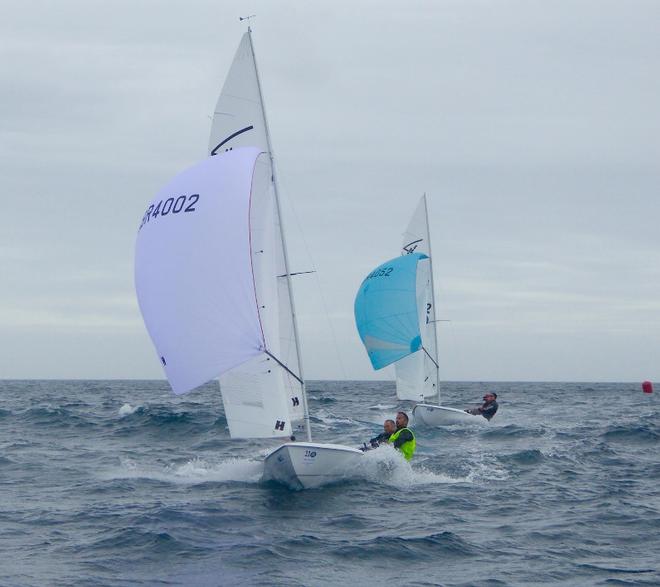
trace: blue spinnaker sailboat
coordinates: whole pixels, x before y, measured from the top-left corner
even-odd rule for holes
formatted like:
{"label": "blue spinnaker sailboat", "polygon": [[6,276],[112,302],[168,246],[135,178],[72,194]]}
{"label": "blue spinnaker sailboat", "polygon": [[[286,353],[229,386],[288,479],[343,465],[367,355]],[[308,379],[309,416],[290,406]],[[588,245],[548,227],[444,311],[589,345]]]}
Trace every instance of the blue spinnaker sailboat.
{"label": "blue spinnaker sailboat", "polygon": [[417,266],[420,261],[428,258],[426,254],[412,253],[391,260],[379,266],[366,276],[359,289],[355,300],[354,309],[357,330],[366,349],[373,368],[378,370],[420,350],[422,345],[417,297]]}

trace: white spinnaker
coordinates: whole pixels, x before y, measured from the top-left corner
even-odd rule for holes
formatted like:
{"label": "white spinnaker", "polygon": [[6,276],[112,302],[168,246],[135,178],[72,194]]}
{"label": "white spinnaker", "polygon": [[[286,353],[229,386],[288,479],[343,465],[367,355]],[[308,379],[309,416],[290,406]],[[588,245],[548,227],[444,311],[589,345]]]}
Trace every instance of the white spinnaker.
{"label": "white spinnaker", "polygon": [[[302,384],[290,372],[300,376],[300,363],[295,342],[292,311],[288,288],[279,215],[271,198],[266,215],[262,220],[269,230],[253,228],[253,257],[261,269],[255,272],[255,283],[260,299],[268,299],[269,303],[261,310],[269,350],[286,368],[281,367],[273,358],[250,361],[219,378],[228,421],[238,421],[233,415],[242,403],[253,406],[258,403],[256,397],[264,398],[271,394],[286,394],[289,414],[286,429],[304,418],[302,391]],[[241,40],[215,109],[211,130],[209,148],[210,154],[219,154],[246,145],[257,145],[264,153],[269,151],[264,112],[262,106],[250,35],[246,32]],[[253,436],[249,427],[229,426],[232,437]],[[273,183],[271,173],[269,190],[273,191]]]}
{"label": "white spinnaker", "polygon": [[253,172],[260,149],[252,148],[226,154],[221,157],[207,159],[179,174],[162,189],[151,203],[138,233],[135,257],[135,284],[140,309],[168,379],[175,393],[184,393],[263,352],[264,342],[256,301],[250,254],[249,209]]}
{"label": "white spinnaker", "polygon": [[436,395],[439,391],[437,361],[435,304],[433,298],[432,273],[432,260],[425,197],[423,195],[403,236],[402,254],[421,253],[428,255],[429,260],[418,263],[417,282],[417,300],[420,317],[420,330],[423,349],[398,361],[395,365],[397,397],[402,400],[421,401]]}

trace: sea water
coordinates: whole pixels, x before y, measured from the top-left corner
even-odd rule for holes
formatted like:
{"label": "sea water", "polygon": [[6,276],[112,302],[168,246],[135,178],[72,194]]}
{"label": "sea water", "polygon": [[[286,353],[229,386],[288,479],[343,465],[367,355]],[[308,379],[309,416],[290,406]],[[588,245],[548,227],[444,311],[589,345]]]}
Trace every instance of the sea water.
{"label": "sea water", "polygon": [[[388,447],[366,453],[360,476],[325,488],[295,492],[276,484],[261,482],[262,458],[272,441],[230,440],[217,384],[210,384],[187,395],[175,398],[164,381],[5,381],[0,384],[0,586],[137,585],[443,585],[447,586],[552,585],[660,585],[660,428],[657,396],[642,395],[638,384],[507,383],[448,383],[443,386],[446,406],[474,406],[488,389],[499,393],[500,410],[488,426],[427,429],[413,425],[419,449],[410,465]],[[396,401],[392,382],[310,382],[309,389],[314,439],[357,446],[382,431],[382,421],[411,406]]]}

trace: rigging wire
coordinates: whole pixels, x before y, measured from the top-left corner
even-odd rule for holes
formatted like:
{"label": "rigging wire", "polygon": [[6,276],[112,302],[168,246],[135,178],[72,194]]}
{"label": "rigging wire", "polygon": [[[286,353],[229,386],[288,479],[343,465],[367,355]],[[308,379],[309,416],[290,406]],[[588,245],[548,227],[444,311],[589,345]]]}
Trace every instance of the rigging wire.
{"label": "rigging wire", "polygon": [[[323,309],[324,314],[330,330],[333,345],[344,381],[349,379],[340,352],[335,330],[330,319],[326,300],[323,294],[323,290],[316,264],[308,243],[296,210],[291,199],[288,195],[288,188],[283,190],[284,195],[283,200],[285,200],[293,216],[300,235],[301,235],[305,251],[310,261],[314,276],[314,280]],[[279,175],[280,183],[282,183],[282,179]]]}

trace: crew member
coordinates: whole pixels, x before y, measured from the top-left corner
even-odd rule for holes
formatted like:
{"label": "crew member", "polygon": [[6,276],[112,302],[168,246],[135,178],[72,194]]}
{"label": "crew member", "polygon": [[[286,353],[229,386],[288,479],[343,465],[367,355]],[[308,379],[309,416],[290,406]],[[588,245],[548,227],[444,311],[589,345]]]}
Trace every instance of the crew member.
{"label": "crew member", "polygon": [[496,400],[497,394],[493,392],[488,392],[483,397],[484,402],[480,407],[464,410],[473,415],[480,415],[490,421],[498,410],[498,404]]}
{"label": "crew member", "polygon": [[369,441],[369,447],[365,442],[360,448],[363,452],[371,449],[376,448],[381,444],[387,442],[390,437],[396,430],[396,425],[394,420],[389,419],[384,421],[383,427],[384,431],[380,434],[374,438]]}
{"label": "crew member", "polygon": [[370,444],[374,449],[381,444],[387,442],[392,434],[396,431],[396,425],[394,420],[389,419],[384,421],[383,428],[383,432],[376,437],[370,440]]}
{"label": "crew member", "polygon": [[409,419],[405,412],[398,412],[396,418],[396,430],[389,438],[388,442],[401,452],[407,461],[410,461],[415,451],[416,443],[413,432],[407,427]]}

